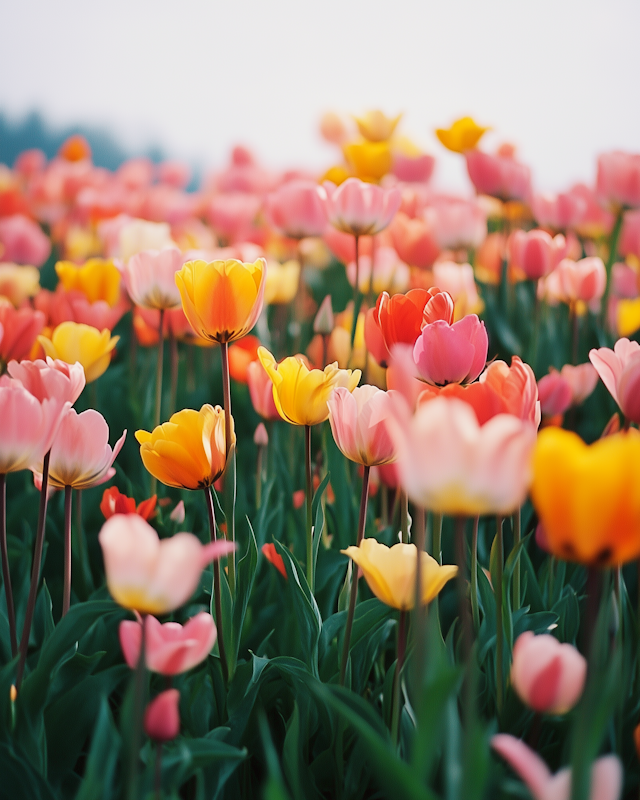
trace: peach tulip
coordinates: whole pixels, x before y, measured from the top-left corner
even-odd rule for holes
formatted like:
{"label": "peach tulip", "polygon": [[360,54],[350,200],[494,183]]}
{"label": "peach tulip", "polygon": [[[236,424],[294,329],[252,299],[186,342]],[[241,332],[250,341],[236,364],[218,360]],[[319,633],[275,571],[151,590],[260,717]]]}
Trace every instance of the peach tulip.
{"label": "peach tulip", "polygon": [[343,454],[352,461],[370,467],[392,462],[395,458],[395,449],[386,427],[386,418],[391,412],[389,395],[384,391],[374,386],[364,385],[356,388],[351,392],[343,387],[336,387],[328,398],[329,420],[335,442]]}
{"label": "peach tulip", "polygon": [[85,387],[85,380],[84,369],[80,363],[70,364],[60,360],[55,360],[47,357],[46,361],[39,359],[32,361],[25,360],[21,362],[13,361],[9,362],[7,369],[9,375],[20,382],[26,389],[40,401],[49,398],[58,398],[64,402],[75,403]]}
{"label": "peach tulip", "polygon": [[522,702],[537,712],[557,715],[566,713],[575,706],[582,693],[586,679],[587,665],[585,658],[571,644],[562,644],[555,638],[548,634],[535,635],[529,630],[518,637],[514,645],[511,672],[511,683]]}
{"label": "peach tulip", "polygon": [[414,267],[425,269],[431,267],[440,253],[440,249],[435,237],[435,232],[430,223],[426,221],[423,217],[411,218],[400,210],[396,215],[389,229],[394,247],[402,261]]}
{"label": "peach tulip", "polygon": [[519,162],[511,155],[491,154],[474,149],[465,152],[468,174],[478,193],[493,196],[505,201],[512,200],[526,200],[531,193],[531,175],[529,167]]}
{"label": "peach tulip", "polygon": [[599,156],[597,167],[596,192],[600,199],[617,208],[635,208],[640,207],[640,154],[632,154],[621,151],[613,151]]}
{"label": "peach tulip", "polygon": [[274,420],[281,419],[273,398],[273,383],[266,370],[259,361],[254,361],[247,366],[247,382],[251,399],[254,409],[263,419],[270,420]]}
{"label": "peach tulip", "polygon": [[324,183],[325,205],[329,222],[340,231],[356,236],[371,235],[379,232],[388,226],[400,206],[401,194],[397,188],[385,189],[370,183],[366,183],[356,178],[349,178],[338,187],[330,182]]}
{"label": "peach tulip", "polygon": [[[206,659],[214,645],[217,635],[214,619],[209,613],[201,612],[189,620],[184,626],[176,622],[169,622],[162,624],[150,614],[145,621],[145,666],[151,671],[168,677],[188,671]],[[126,663],[133,669],[136,665],[139,658],[143,624],[139,621],[123,620],[119,627],[119,639]]]}
{"label": "peach tulip", "polygon": [[265,203],[265,208],[267,219],[274,228],[288,238],[297,239],[313,236],[321,236],[327,226],[327,213],[325,205],[325,194],[322,188],[314,181],[302,180],[291,180],[281,186],[274,192],[267,196]]}
{"label": "peach tulip", "polygon": [[401,483],[412,500],[421,506],[439,513],[455,515],[509,514],[524,502],[531,477],[531,457],[536,438],[536,427],[509,414],[499,414],[480,427],[473,409],[457,398],[439,397],[420,406],[411,418],[405,404],[394,401],[394,413],[389,422],[389,429],[397,448]]}
{"label": "peach tulip", "polygon": [[[527,786],[534,800],[570,800],[572,796],[572,776],[570,768],[565,768],[553,775],[540,757],[521,740],[508,734],[495,734],[491,740],[491,746],[506,760]],[[623,779],[623,770],[619,758],[613,754],[596,759],[591,768],[589,800],[619,800],[622,791]]]}
{"label": "peach tulip", "polygon": [[36,222],[21,214],[10,215],[0,219],[0,248],[4,260],[11,262],[41,267],[48,260],[51,250],[51,244],[49,239]]}
{"label": "peach tulip", "polygon": [[178,689],[167,689],[155,697],[146,707],[143,722],[144,732],[153,740],[160,743],[172,740],[180,733],[179,703],[180,694]]}
{"label": "peach tulip", "polygon": [[204,545],[191,533],[178,533],[169,538],[160,540],[155,530],[137,514],[116,514],[106,521],[99,534],[105,566],[107,585],[112,596],[119,605],[142,614],[164,614],[173,611],[186,603],[197,588],[202,571],[209,562],[235,551],[236,543],[220,540]]}
{"label": "peach tulip", "polygon": [[488,384],[502,397],[505,403],[505,411],[523,420],[531,422],[537,428],[540,422],[540,407],[535,376],[530,366],[522,361],[518,356],[513,356],[510,367],[503,361],[497,360],[490,363],[480,377],[479,381]]}
{"label": "peach tulip", "polygon": [[138,306],[149,309],[168,310],[180,307],[181,303],[180,293],[176,285],[175,275],[182,267],[184,259],[179,250],[172,248],[168,248],[164,250],[149,250],[140,252],[134,255],[120,267],[125,287],[132,301]]}
{"label": "peach tulip", "polygon": [[573,303],[580,301],[590,304],[598,302],[602,297],[605,291],[607,279],[605,267],[601,257],[587,257],[577,261],[566,258],[560,261],[555,273],[551,273],[550,277],[556,276],[560,295],[564,302]]}
{"label": "peach tulip", "polygon": [[443,320],[437,320],[425,326],[414,345],[413,356],[420,378],[428,383],[436,385],[444,385],[450,383],[468,383],[474,381],[485,367],[488,349],[488,338],[485,325],[472,313],[452,325]]}
{"label": "peach tulip", "polygon": [[[38,269],[34,267],[5,262],[0,262],[0,296],[5,298],[17,308],[21,306],[31,298],[37,295],[40,289],[39,279],[40,275]],[[0,248],[0,258],[2,253]]]}
{"label": "peach tulip", "polygon": [[523,271],[528,279],[535,280],[544,277],[553,271],[566,254],[566,239],[560,234],[553,238],[544,230],[533,230],[529,231],[517,230],[510,238],[508,243],[511,265],[516,267]]}
{"label": "peach tulip", "polygon": [[590,360],[608,390],[627,419],[632,422],[640,423],[640,346],[637,342],[622,338],[616,342],[613,350],[606,348],[592,349],[589,354]]}
{"label": "peach tulip", "polygon": [[1,301],[0,306],[0,324],[3,330],[3,335],[0,341],[0,362],[6,363],[12,360],[20,361],[29,355],[38,336],[45,326],[45,315],[27,306],[16,310],[8,301]]}

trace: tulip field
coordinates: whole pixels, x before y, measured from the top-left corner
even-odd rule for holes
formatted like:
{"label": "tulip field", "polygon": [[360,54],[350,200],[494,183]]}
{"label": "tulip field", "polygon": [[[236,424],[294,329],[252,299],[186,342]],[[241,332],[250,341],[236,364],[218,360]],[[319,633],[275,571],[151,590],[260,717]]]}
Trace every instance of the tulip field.
{"label": "tulip field", "polygon": [[640,157],[618,150],[598,156],[593,175],[555,195],[542,194],[512,144],[483,150],[484,128],[467,116],[435,131],[442,147],[460,155],[470,179],[466,195],[444,193],[430,182],[438,154],[423,153],[402,131],[402,120],[373,110],[357,119],[325,114],[320,132],[335,148],[335,161],[323,175],[303,169],[272,170],[241,145],[192,192],[186,165],[133,158],[112,172],[94,165],[88,141],[73,135],[52,160],[31,149],[0,169],[0,798],[39,800],[369,799],[412,800],[619,800],[640,794]]}

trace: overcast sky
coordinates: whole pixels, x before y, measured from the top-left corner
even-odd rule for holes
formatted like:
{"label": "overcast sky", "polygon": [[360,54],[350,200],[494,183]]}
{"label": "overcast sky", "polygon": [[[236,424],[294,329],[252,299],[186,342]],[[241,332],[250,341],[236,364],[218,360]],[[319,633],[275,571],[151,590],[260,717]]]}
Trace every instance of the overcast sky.
{"label": "overcast sky", "polygon": [[334,153],[319,137],[316,125],[323,110],[359,113],[376,106],[390,114],[403,113],[402,131],[438,158],[437,182],[458,190],[468,185],[461,159],[445,153],[432,131],[467,113],[495,130],[485,141],[488,148],[508,139],[518,146],[520,157],[532,166],[535,185],[543,190],[560,189],[577,180],[593,181],[597,152],[617,148],[640,152],[639,78],[640,2],[636,0],[486,0],[323,0],[319,3],[300,0],[113,0],[97,4],[86,0],[23,0],[3,3],[0,9],[0,109],[17,119],[31,110],[40,110],[55,125],[87,123],[103,125],[134,151],[155,141],[176,157],[211,166],[222,164],[232,143],[248,143],[268,165],[329,167]]}

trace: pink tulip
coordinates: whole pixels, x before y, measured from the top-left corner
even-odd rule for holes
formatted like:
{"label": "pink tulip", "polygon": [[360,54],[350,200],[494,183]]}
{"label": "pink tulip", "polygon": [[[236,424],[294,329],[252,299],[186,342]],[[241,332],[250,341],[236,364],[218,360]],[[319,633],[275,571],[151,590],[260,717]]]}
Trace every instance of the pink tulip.
{"label": "pink tulip", "polygon": [[476,149],[472,149],[465,152],[468,174],[478,193],[493,196],[503,200],[525,200],[531,195],[531,176],[529,167],[519,162],[511,155],[492,155]]}
{"label": "pink tulip", "polygon": [[619,241],[618,251],[623,257],[632,254],[640,259],[640,210],[638,211],[630,211],[625,213]]}
{"label": "pink tulip", "polygon": [[[359,255],[359,288],[362,293],[367,293],[371,280],[372,262],[373,260],[373,294],[377,295],[384,291],[395,293],[401,293],[408,289],[410,278],[410,271],[408,267],[399,257],[394,248],[385,246],[375,247],[371,255]],[[355,283],[356,271],[355,259],[347,265],[347,277],[352,287]]]}
{"label": "pink tulip", "polygon": [[438,261],[433,266],[432,270],[434,284],[451,296],[455,304],[456,316],[460,318],[470,313],[476,312],[482,308],[482,302],[479,296],[472,266],[468,263],[460,264],[450,261]]}
{"label": "pink tulip", "polygon": [[[510,765],[527,786],[534,800],[570,800],[572,791],[571,786],[572,777],[570,768],[562,769],[553,776],[543,760],[521,740],[508,734],[497,734],[492,737],[491,745]],[[619,758],[613,754],[597,759],[592,766],[591,774],[589,800],[619,800],[621,794],[623,781],[623,770]]]}
{"label": "pink tulip", "polygon": [[577,193],[568,192],[555,195],[534,195],[531,201],[531,205],[534,217],[539,225],[552,228],[556,230],[565,230],[577,228],[583,220],[587,205],[586,200]]}
{"label": "pink tulip", "polygon": [[184,522],[186,515],[184,501],[180,500],[176,505],[172,511],[169,516],[172,521],[181,524]]}
{"label": "pink tulip", "polygon": [[168,248],[164,250],[148,250],[133,255],[127,262],[120,265],[124,283],[131,300],[138,306],[149,309],[169,310],[181,307],[181,298],[175,282],[175,274],[182,268],[184,257],[178,249]]}
{"label": "pink tulip", "polygon": [[399,211],[395,217],[389,229],[394,247],[403,262],[421,269],[426,269],[432,266],[441,251],[435,237],[435,233],[431,225],[424,218],[420,217],[413,219]]}
{"label": "pink tulip", "polygon": [[144,716],[144,731],[149,737],[157,742],[164,742],[172,740],[179,734],[180,728],[179,705],[180,694],[178,689],[168,689],[161,693],[148,704]]}
{"label": "pink tulip", "polygon": [[420,405],[412,418],[404,401],[394,399],[394,413],[387,424],[398,451],[398,466],[401,484],[414,502],[438,513],[454,515],[509,514],[524,502],[531,478],[531,458],[536,439],[536,427],[509,414],[498,414],[480,427],[474,410],[467,403],[456,398],[439,397]]}
{"label": "pink tulip", "polygon": [[562,644],[555,638],[548,634],[534,635],[530,630],[519,636],[514,645],[511,672],[511,682],[521,701],[538,713],[565,714],[577,703],[582,693],[586,679],[587,663],[584,657],[570,644]]}
{"label": "pink tulip", "polygon": [[395,458],[395,449],[386,427],[386,420],[391,412],[390,399],[388,393],[374,386],[364,385],[354,389],[352,393],[341,386],[333,390],[328,401],[330,426],[337,446],[346,457],[352,461],[370,467],[392,462]]}
{"label": "pink tulip", "polygon": [[549,276],[557,275],[558,286],[561,295],[565,302],[572,303],[580,300],[589,304],[599,301],[603,296],[606,286],[607,277],[603,261],[598,257],[589,257],[576,261],[566,258],[559,263],[556,271]]}
{"label": "pink tulip", "polygon": [[627,419],[632,422],[640,423],[640,345],[625,338],[621,338],[616,343],[613,350],[606,348],[592,349],[589,354],[590,361],[597,371],[599,376]]}
{"label": "pink tulip", "polygon": [[158,615],[170,612],[180,607],[192,596],[198,585],[202,571],[208,563],[235,550],[235,543],[220,540],[204,545],[191,533],[178,533],[169,538],[160,540],[155,530],[137,514],[115,514],[103,525],[98,538],[102,548],[108,588],[114,599],[122,606],[141,613]]}
{"label": "pink tulip", "polygon": [[365,315],[365,322],[364,333],[367,352],[371,355],[380,366],[387,367],[391,359],[391,355],[387,347],[380,327],[375,318],[377,308],[369,308]]}
{"label": "pink tulip", "polygon": [[37,223],[25,216],[18,214],[0,219],[0,243],[3,247],[2,257],[4,261],[13,262],[20,264],[27,264],[40,267],[47,261],[51,251],[51,244],[49,239]]}
{"label": "pink tulip", "polygon": [[157,169],[158,179],[161,183],[181,189],[185,188],[189,183],[191,179],[191,169],[187,164],[177,161],[164,161],[158,165]]}
{"label": "pink tulip", "polygon": [[572,399],[572,388],[568,381],[557,371],[553,370],[538,381],[538,394],[540,401],[541,411],[544,416],[554,416],[563,414],[570,407]]}
{"label": "pink tulip", "polygon": [[420,154],[413,156],[396,151],[393,154],[393,161],[392,172],[400,181],[407,182],[413,182],[426,184],[431,178],[435,165],[435,158],[428,154]]}
{"label": "pink tulip", "polygon": [[[76,489],[85,489],[102,484],[115,475],[115,469],[111,466],[120,451],[126,437],[126,429],[112,450],[108,443],[109,429],[104,417],[97,411],[89,409],[79,414],[71,407],[64,415],[52,444],[49,469],[49,486],[61,489],[67,486],[71,486]],[[33,468],[36,487],[40,488],[42,473],[42,463]]]}
{"label": "pink tulip", "polygon": [[16,310],[9,303],[0,303],[0,320],[4,333],[0,345],[0,361],[6,363],[12,360],[20,361],[28,356],[38,336],[42,331],[45,325],[45,315],[39,311],[35,311],[27,306]]}
{"label": "pink tulip", "polygon": [[228,167],[214,175],[209,182],[216,191],[225,193],[240,192],[262,195],[273,189],[276,182],[276,176],[272,174],[260,166],[252,152],[243,146],[238,145],[233,148],[231,155],[231,162]]}
{"label": "pink tulip", "polygon": [[254,224],[262,205],[262,199],[258,195],[241,192],[233,192],[224,194],[217,194],[211,200],[206,210],[207,219],[216,232],[231,244],[249,239],[255,228]]}
{"label": "pink tulip", "polygon": [[596,192],[600,199],[617,208],[635,208],[640,207],[640,154],[632,154],[621,151],[613,151],[599,156],[597,168]]}
{"label": "pink tulip", "polygon": [[27,179],[31,179],[35,175],[42,172],[46,168],[47,158],[42,150],[34,148],[21,152],[17,157],[14,163],[13,169],[15,173]]}
{"label": "pink tulip", "polygon": [[442,249],[477,248],[485,240],[487,233],[487,225],[486,214],[476,200],[468,200],[456,197],[439,196],[432,199],[423,213],[426,221],[433,231],[437,245]]}
{"label": "pink tulip", "polygon": [[[176,622],[168,622],[162,625],[152,614],[147,617],[145,623],[145,654],[146,666],[150,671],[167,676],[172,676],[188,671],[206,659],[216,641],[217,633],[214,620],[209,613],[201,612],[192,618],[183,626]],[[142,633],[142,623],[138,621],[127,620],[120,622],[119,639],[126,662],[131,668],[135,668],[139,658]]]}
{"label": "pink tulip", "polygon": [[562,368],[560,373],[563,378],[570,385],[572,394],[571,405],[575,406],[579,405],[583,402],[591,395],[595,388],[598,380],[598,374],[592,363],[585,363],[577,365],[566,364]]}
{"label": "pink tulip", "polygon": [[512,414],[522,420],[530,422],[537,429],[540,423],[541,412],[535,375],[531,367],[525,363],[517,356],[513,356],[510,368],[504,361],[498,360],[491,362],[479,378],[480,382],[488,384],[502,399],[505,405],[507,413]]}
{"label": "pink tulip", "polygon": [[250,363],[247,369],[247,382],[251,399],[254,409],[263,419],[272,420],[276,420],[281,418],[277,410],[273,397],[273,383],[259,361],[256,360]]}
{"label": "pink tulip", "polygon": [[274,192],[267,196],[265,204],[266,215],[271,225],[282,234],[293,239],[298,239],[315,236],[321,236],[327,226],[327,214],[325,206],[325,192],[316,182],[304,180],[292,180],[282,185]]}
{"label": "pink tulip", "polygon": [[21,362],[11,361],[7,367],[9,375],[20,382],[30,393],[40,401],[51,398],[56,398],[64,402],[75,403],[82,392],[86,383],[84,369],[78,361],[72,365],[57,359],[47,357],[45,361],[40,359],[33,361],[25,360]]}
{"label": "pink tulip", "polygon": [[526,231],[518,230],[509,239],[510,264],[521,269],[530,280],[538,280],[553,271],[566,254],[566,242],[564,237],[560,234],[553,238],[545,231],[539,230]]}
{"label": "pink tulip", "polygon": [[130,305],[126,297],[121,297],[113,307],[103,300],[99,300],[91,303],[81,291],[73,290],[67,291],[59,283],[56,291],[52,292],[42,289],[35,298],[34,304],[37,309],[45,314],[49,326],[53,328],[66,321],[71,321],[82,324],[87,324],[102,330],[107,328],[111,331],[129,309]]}
{"label": "pink tulip", "polygon": [[[340,261],[345,264],[349,263],[355,260],[355,238],[350,234],[341,232],[329,225],[325,230],[323,236],[323,240],[333,255]],[[373,236],[363,236],[359,237],[358,250],[360,256],[366,255],[370,256],[373,250]]]}
{"label": "pink tulip", "polygon": [[372,235],[381,231],[387,227],[398,210],[402,200],[400,191],[396,188],[386,190],[376,185],[364,182],[356,178],[349,178],[339,186],[328,181],[324,183],[325,205],[329,222],[337,229],[355,236]]}
{"label": "pink tulip", "polygon": [[62,419],[70,404],[57,397],[40,400],[30,393],[19,381],[3,376],[0,380],[0,473],[3,474],[31,468],[43,460],[45,454],[49,451]]}
{"label": "pink tulip", "polygon": [[420,378],[430,384],[441,386],[450,383],[468,383],[474,381],[485,367],[488,349],[488,338],[485,326],[476,315],[472,313],[450,326],[445,320],[437,320],[424,327],[414,346],[413,356]]}

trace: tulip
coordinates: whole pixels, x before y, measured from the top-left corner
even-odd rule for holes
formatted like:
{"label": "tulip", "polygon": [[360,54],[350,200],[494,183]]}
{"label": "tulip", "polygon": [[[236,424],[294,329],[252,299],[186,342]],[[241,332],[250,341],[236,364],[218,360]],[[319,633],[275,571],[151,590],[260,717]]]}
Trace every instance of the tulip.
{"label": "tulip", "polygon": [[578,301],[582,301],[588,304],[598,302],[604,294],[606,288],[607,278],[604,263],[599,257],[588,257],[577,261],[566,258],[560,262],[555,273],[551,274],[550,278],[556,275],[561,299],[565,302],[572,304]]}
{"label": "tulip", "polygon": [[112,261],[94,258],[79,266],[71,262],[61,261],[56,264],[56,272],[61,283],[65,290],[69,291],[76,290],[82,292],[91,304],[103,299],[111,308],[115,306],[120,298],[121,274]]}
{"label": "tulip", "polygon": [[[227,449],[225,445],[225,412],[218,406],[205,405],[199,411],[185,409],[174,414],[169,421],[157,427],[151,433],[140,429],[135,434],[140,446],[140,454],[145,467],[153,476],[168,486],[193,490],[210,487],[223,473],[227,464]],[[231,444],[235,444],[235,435],[231,419]]]}
{"label": "tulip", "polygon": [[152,701],[148,704],[145,711],[143,724],[145,733],[153,740],[160,743],[172,740],[179,734],[180,728],[179,705],[180,694],[178,689],[168,689],[161,693]]}
{"label": "tulip", "polygon": [[556,428],[547,428],[541,432],[534,454],[533,469],[532,500],[545,531],[550,552],[559,558],[592,566],[619,565],[640,556],[640,434],[634,430],[609,436],[588,446],[576,434]]}
{"label": "tulip", "polygon": [[352,142],[343,145],[343,153],[348,164],[357,179],[371,183],[376,183],[391,171],[393,161],[391,148],[388,142],[372,142],[366,141]]}
{"label": "tulip", "polygon": [[265,285],[264,296],[264,302],[268,305],[278,304],[282,305],[287,304],[293,301],[298,291],[301,270],[299,261],[294,260],[290,260],[282,264],[271,261],[268,268]]}
{"label": "tulip", "polygon": [[356,237],[375,234],[387,227],[400,206],[401,200],[400,191],[395,188],[386,190],[372,184],[366,183],[356,178],[350,178],[338,187],[327,181],[324,186],[326,194],[326,208],[329,221],[335,228]]}
{"label": "tulip", "polygon": [[9,375],[20,382],[28,391],[40,401],[50,398],[56,398],[64,402],[75,403],[85,387],[85,378],[83,366],[78,362],[71,364],[47,357],[46,361],[39,359],[32,361],[10,361],[6,369]]}
{"label": "tulip", "polygon": [[420,406],[411,418],[405,405],[397,403],[389,423],[389,429],[397,449],[400,478],[409,498],[421,506],[442,514],[474,516],[484,514],[508,515],[522,504],[526,496],[531,474],[530,463],[536,436],[535,427],[509,414],[499,414],[480,427],[473,409],[457,398],[439,397]]}
{"label": "tulip", "polygon": [[468,383],[474,381],[480,374],[485,366],[488,348],[488,338],[484,324],[474,313],[451,325],[444,320],[437,320],[424,327],[414,346],[413,356],[420,378],[431,384],[442,385],[449,383]]}
{"label": "tulip", "polygon": [[262,206],[262,198],[257,195],[245,192],[225,192],[214,196],[209,203],[207,210],[207,218],[216,233],[230,244],[246,241],[251,238],[255,230],[255,222]]}
{"label": "tulip", "polygon": [[460,248],[475,249],[483,242],[487,234],[487,226],[486,213],[476,200],[467,200],[455,197],[437,197],[430,201],[423,215],[425,220],[433,232],[437,245],[442,249],[450,249],[455,250]]}
{"label": "tulip", "polygon": [[2,326],[3,334],[0,340],[0,362],[6,363],[12,360],[20,361],[29,355],[38,336],[45,326],[45,317],[42,312],[34,310],[27,306],[16,310],[9,302],[0,302],[0,326]]}
{"label": "tulip", "polygon": [[350,391],[343,387],[334,388],[328,400],[329,420],[334,438],[339,449],[348,459],[368,467],[381,465],[395,460],[395,450],[386,428],[386,419],[390,411],[390,403],[388,394],[374,386],[364,385]]}
{"label": "tulip", "polygon": [[562,644],[549,634],[535,635],[529,630],[519,636],[514,645],[511,672],[511,682],[522,702],[537,712],[557,715],[566,713],[573,708],[581,696],[586,679],[587,663],[584,657],[570,644]]}
{"label": "tulip", "polygon": [[28,266],[22,266],[11,263],[0,263],[0,296],[6,298],[13,306],[17,308],[30,298],[34,297],[40,290],[39,278],[40,274],[36,267]]}
{"label": "tulip", "polygon": [[572,390],[570,385],[557,370],[553,370],[538,381],[538,394],[540,402],[541,413],[546,417],[555,417],[563,414],[570,407],[572,399]]}
{"label": "tulip", "polygon": [[247,366],[247,382],[251,399],[254,409],[263,419],[270,420],[280,419],[281,418],[274,400],[273,383],[266,370],[259,361],[254,361]]}
{"label": "tulip", "polygon": [[[214,346],[214,344],[197,336],[187,319],[181,306],[174,309],[168,310],[163,313],[162,328],[164,339],[173,337],[177,341],[182,341],[201,346]],[[136,307],[133,311],[133,329],[139,343],[146,347],[157,346],[159,342],[160,318],[160,311]]]}
{"label": "tulip", "polygon": [[89,325],[100,330],[106,329],[112,330],[129,308],[128,300],[123,296],[112,308],[106,301],[101,300],[91,303],[81,291],[75,290],[67,291],[60,283],[54,293],[42,289],[34,300],[35,307],[47,316],[49,327],[54,328],[67,321]]}
{"label": "tulip", "polygon": [[513,200],[526,200],[531,193],[531,176],[529,167],[515,160],[514,155],[493,155],[477,150],[470,150],[465,153],[466,158],[468,174],[478,193],[496,197],[504,201]]}
{"label": "tulip", "polygon": [[426,269],[431,267],[440,253],[440,248],[435,237],[435,232],[430,222],[421,217],[411,218],[400,210],[396,215],[389,229],[394,247],[402,261],[414,267]]}
{"label": "tulip", "polygon": [[566,254],[566,242],[564,236],[558,235],[553,239],[546,231],[538,230],[526,231],[518,230],[509,238],[509,248],[511,265],[521,269],[529,280],[537,280],[551,273]]}
{"label": "tulip", "polygon": [[[355,260],[356,255],[355,240],[354,236],[348,233],[344,233],[330,226],[328,226],[324,233],[322,240],[331,253],[340,261],[345,264],[349,263]],[[358,239],[358,256],[371,255],[373,251],[373,236],[360,236]]]}
{"label": "tulip", "polygon": [[[364,294],[371,289],[373,295],[377,296],[384,291],[393,293],[405,291],[408,287],[410,276],[408,266],[402,262],[393,248],[387,247],[380,247],[375,249],[371,256],[361,255],[359,259],[359,291]],[[351,285],[354,287],[357,268],[355,261],[347,264],[347,277]]]}
{"label": "tulip", "polygon": [[112,486],[104,491],[100,505],[100,509],[106,520],[115,514],[137,514],[147,520],[155,514],[157,497],[158,496],[154,495],[136,506],[135,500],[119,492],[116,486]]}
{"label": "tulip", "polygon": [[455,311],[454,320],[458,320],[469,314],[478,314],[484,309],[484,304],[478,293],[473,270],[469,263],[461,264],[449,261],[439,261],[432,267],[433,280],[435,284],[441,291],[446,292],[450,295],[455,305]]}
{"label": "tulip", "polygon": [[305,180],[292,180],[282,185],[274,192],[267,196],[265,207],[267,218],[272,226],[286,237],[296,239],[322,235],[327,225],[327,216],[324,200],[324,191],[316,182]]}
{"label": "tulip", "polygon": [[266,559],[280,572],[287,581],[288,579],[286,569],[282,556],[277,552],[274,543],[267,543],[262,546],[261,550]]}
{"label": "tulip", "polygon": [[560,373],[563,378],[570,385],[572,394],[571,403],[572,407],[579,405],[591,395],[595,388],[598,380],[598,373],[591,363],[584,363],[577,365],[567,364],[562,367]]}
{"label": "tulip", "polygon": [[640,154],[632,154],[621,151],[614,151],[600,155],[598,159],[596,183],[596,192],[600,199],[605,201],[615,208],[635,208],[640,207]]}
{"label": "tulip", "polygon": [[[341,552],[350,557],[361,570],[368,585],[375,596],[385,604],[401,611],[407,611],[414,608],[416,596],[415,587],[417,554],[415,545],[398,543],[390,548],[372,538],[364,538],[359,547],[351,546]],[[458,568],[454,566],[440,566],[437,561],[425,552],[421,553],[422,569],[421,604],[426,605],[436,597],[447,582],[457,574]]]}
{"label": "tulip", "polygon": [[329,111],[324,113],[320,121],[320,132],[322,136],[327,142],[340,145],[344,141],[347,136],[347,132],[343,121],[337,113]]}
{"label": "tulip", "polygon": [[88,325],[71,322],[64,322],[54,330],[51,339],[41,336],[37,337],[44,350],[46,355],[54,359],[59,359],[69,364],[79,363],[84,367],[86,383],[91,383],[102,375],[109,365],[113,351],[119,339],[118,335],[112,338],[108,329],[100,331]]}
{"label": "tulip", "polygon": [[517,356],[513,356],[510,368],[505,362],[498,360],[492,362],[480,377],[480,381],[489,385],[503,398],[506,406],[506,412],[512,414],[520,419],[529,421],[537,428],[540,421],[540,409],[538,399],[538,391],[533,370]]}
{"label": "tulip", "polygon": [[257,352],[260,346],[260,341],[256,336],[249,335],[230,345],[228,353],[230,377],[237,382],[247,384],[247,371],[250,364],[257,360]]}
{"label": "tulip", "polygon": [[180,307],[181,303],[180,293],[176,285],[175,276],[182,266],[183,258],[179,250],[168,248],[160,251],[150,250],[137,253],[121,266],[123,281],[131,300],[138,306],[149,309],[168,310]]}
{"label": "tulip", "polygon": [[176,274],[176,282],[182,298],[184,312],[192,327],[202,338],[221,343],[229,343],[247,334],[254,326],[262,308],[265,284],[266,261],[260,257],[253,263],[245,263],[235,260],[206,262],[197,260],[188,262]]}
{"label": "tulip", "polygon": [[[508,734],[495,734],[491,740],[491,745],[510,765],[526,784],[534,800],[569,800],[572,796],[572,774],[570,768],[566,768],[552,775],[543,760],[521,740]],[[589,800],[619,800],[623,783],[623,772],[621,763],[615,754],[598,758],[591,767]]]}
{"label": "tulip", "polygon": [[435,165],[435,158],[429,154],[418,152],[406,152],[394,146],[392,153],[393,158],[392,173],[402,182],[413,182],[421,184],[426,184],[432,176]]}
{"label": "tulip", "polygon": [[366,348],[369,353],[381,367],[386,368],[391,359],[391,355],[387,347],[379,324],[376,318],[376,308],[371,308],[366,311],[364,332],[365,338]]}
{"label": "tulip", "polygon": [[[145,665],[150,671],[166,676],[173,676],[188,671],[206,659],[213,647],[217,634],[215,623],[210,613],[201,612],[189,620],[184,626],[176,622],[169,622],[162,624],[153,616],[149,615],[145,622]],[[120,622],[119,637],[125,660],[129,667],[134,668],[138,662],[142,637],[142,622],[127,620]]]}
{"label": "tulip", "polygon": [[449,323],[453,322],[454,304],[450,295],[434,287],[430,290],[420,289],[413,289],[405,294],[397,294],[390,297],[387,292],[383,292],[378,298],[371,320],[377,324],[387,349],[389,353],[397,343],[408,344],[413,346],[418,338],[424,325],[439,319]]}
{"label": "tulip", "polygon": [[608,390],[618,405],[628,421],[640,423],[640,345],[625,338],[621,338],[616,343],[613,350],[606,348],[592,349],[589,354],[590,360]]}
{"label": "tulip", "polygon": [[480,139],[486,131],[491,128],[478,126],[471,117],[464,117],[457,120],[451,125],[449,129],[436,129],[436,135],[440,141],[448,150],[458,153],[463,153],[476,147]]}
{"label": "tulip", "polygon": [[224,540],[216,541],[205,546],[191,533],[178,533],[169,538],[160,540],[154,529],[137,514],[120,515],[116,514],[106,521],[99,534],[99,541],[102,548],[108,589],[115,600],[119,605],[142,614],[164,614],[175,610],[186,603],[197,588],[202,570],[211,561],[220,558],[235,550],[235,544]]}
{"label": "tulip", "polygon": [[85,137],[80,134],[73,134],[64,141],[59,150],[58,154],[61,158],[71,162],[90,160],[92,156],[91,148]]}
{"label": "tulip", "polygon": [[0,249],[3,258],[8,262],[31,265],[40,267],[48,260],[51,250],[51,244],[49,239],[36,222],[21,214],[14,214],[0,219]]}
{"label": "tulip", "polygon": [[165,222],[153,222],[141,219],[124,218],[120,221],[111,250],[111,255],[117,255],[125,261],[135,254],[143,251],[154,250],[158,251],[177,246],[172,239],[170,226]]}
{"label": "tulip", "polygon": [[388,117],[380,110],[373,110],[368,112],[361,117],[355,117],[356,124],[361,135],[370,142],[386,142],[391,138],[397,125],[401,118],[402,114],[400,114],[394,118]]}

